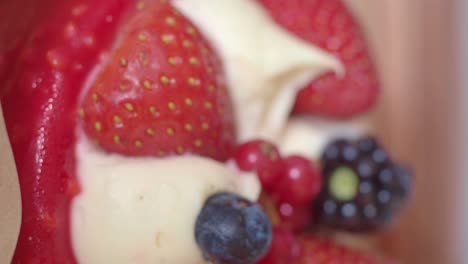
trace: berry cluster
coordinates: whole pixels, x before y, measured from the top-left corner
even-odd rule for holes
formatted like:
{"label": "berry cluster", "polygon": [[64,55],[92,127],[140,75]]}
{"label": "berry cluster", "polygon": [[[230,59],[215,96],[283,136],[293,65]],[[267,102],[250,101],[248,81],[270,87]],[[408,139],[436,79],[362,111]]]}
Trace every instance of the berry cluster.
{"label": "berry cluster", "polygon": [[[344,263],[345,260],[352,259],[352,263],[388,263],[383,260],[336,244],[329,240],[323,240],[307,232],[313,223],[317,227],[323,226],[350,231],[368,231],[377,229],[390,221],[395,211],[401,207],[409,192],[411,180],[407,171],[390,159],[386,151],[382,149],[374,138],[366,137],[355,140],[339,139],[332,142],[325,148],[321,161],[321,171],[308,159],[298,156],[282,157],[275,144],[262,140],[256,140],[245,143],[236,148],[233,158],[239,170],[256,173],[262,185],[263,192],[259,202],[261,206],[232,194],[218,194],[208,199],[197,220],[196,231],[197,242],[209,259],[231,263],[252,263],[267,253],[258,263],[263,264],[290,263]],[[270,221],[274,228],[272,234]]]}
{"label": "berry cluster", "polygon": [[309,160],[299,156],[294,156],[282,157],[279,152],[276,146],[269,142],[262,140],[254,140],[239,146],[235,151],[234,158],[238,167],[244,171],[255,171],[260,179],[264,192],[263,204],[269,213],[271,218],[278,219],[277,224],[297,232],[301,232],[310,224],[312,216],[312,209],[310,205],[320,192],[322,179],[319,172],[314,164]]}
{"label": "berry cluster", "polygon": [[254,263],[268,251],[272,237],[270,221],[274,220],[271,213],[276,212],[281,226],[297,232],[303,231],[310,223],[312,214],[311,202],[315,199],[320,192],[321,186],[321,177],[318,171],[311,161],[299,156],[282,157],[276,147],[267,141],[259,140],[254,140],[241,145],[236,148],[233,158],[238,168],[243,171],[256,172],[266,194],[271,197],[267,199],[271,206],[267,206],[263,202],[263,206],[269,213],[269,219],[261,207],[255,203],[231,193],[224,193],[216,194],[207,199],[197,218],[195,229],[195,236],[197,243],[204,253],[208,260],[225,263]]}
{"label": "berry cluster", "polygon": [[329,227],[353,231],[368,231],[376,229],[389,222],[393,217],[395,211],[400,208],[410,190],[410,176],[406,170],[392,161],[386,151],[382,149],[374,138],[365,137],[354,141],[343,139],[336,140],[327,146],[322,157],[322,171],[324,182],[324,186],[319,197],[315,202],[317,219],[319,223]]}

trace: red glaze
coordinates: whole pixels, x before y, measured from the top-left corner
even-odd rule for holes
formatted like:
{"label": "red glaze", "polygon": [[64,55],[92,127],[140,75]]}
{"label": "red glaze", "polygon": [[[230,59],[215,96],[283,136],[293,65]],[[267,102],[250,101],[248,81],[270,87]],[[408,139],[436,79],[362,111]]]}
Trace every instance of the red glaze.
{"label": "red glaze", "polygon": [[76,263],[71,248],[69,221],[70,201],[79,191],[75,173],[74,149],[77,101],[79,92],[86,76],[97,61],[99,56],[111,43],[122,14],[133,1],[129,0],[102,1],[98,0],[49,0],[35,1],[7,0],[0,3],[0,96],[4,112],[6,124],[13,149],[18,171],[22,194],[23,215],[20,235],[13,262],[25,264],[34,263],[61,264]]}

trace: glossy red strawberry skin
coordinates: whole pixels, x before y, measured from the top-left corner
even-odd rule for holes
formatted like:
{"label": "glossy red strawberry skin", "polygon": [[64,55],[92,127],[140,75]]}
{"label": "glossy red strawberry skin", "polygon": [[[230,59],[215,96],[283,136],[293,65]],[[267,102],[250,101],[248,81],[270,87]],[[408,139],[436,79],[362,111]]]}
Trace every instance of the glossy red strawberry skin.
{"label": "glossy red strawberry skin", "polygon": [[328,264],[335,263],[358,264],[396,264],[396,262],[362,251],[350,248],[339,244],[332,240],[318,238],[312,235],[306,235],[300,238],[301,255],[296,263],[303,264]]}
{"label": "glossy red strawberry skin", "polygon": [[108,151],[131,156],[162,156],[192,153],[224,161],[231,157],[235,142],[235,133],[232,106],[228,93],[220,60],[195,26],[180,14],[170,4],[146,6],[135,12],[119,37],[119,41],[109,60],[103,68],[87,93],[81,106],[85,131],[91,139],[98,142],[100,147]]}
{"label": "glossy red strawberry skin", "polygon": [[379,87],[374,67],[369,56],[365,40],[358,24],[344,4],[342,0],[258,0],[269,12],[277,23],[304,40],[317,46],[337,56],[344,66],[345,74],[341,77],[332,72],[326,73],[318,78],[300,92],[297,97],[294,112],[298,114],[306,114],[319,115],[337,118],[347,118],[364,112],[370,109],[375,103],[379,93]]}
{"label": "glossy red strawberry skin", "polygon": [[[2,11],[10,15],[0,17],[0,24],[15,24],[25,20],[30,21],[14,33],[6,28],[0,29],[0,57],[4,58],[4,65],[0,71],[0,75],[9,77],[0,79],[0,98],[2,103],[6,124],[13,149],[19,175],[22,195],[22,225],[16,251],[12,263],[28,264],[32,263],[61,264],[76,263],[71,247],[69,210],[71,200],[79,191],[75,173],[74,146],[78,95],[85,78],[96,63],[100,53],[110,45],[123,12],[134,1],[124,0],[107,1],[87,0],[77,0],[61,1],[57,0],[37,1],[9,0],[1,4]],[[31,14],[23,18],[22,13]]]}
{"label": "glossy red strawberry skin", "polygon": [[397,264],[397,262],[366,252],[358,250],[339,244],[333,240],[321,238],[311,234],[306,234],[299,237],[290,231],[276,226],[273,231],[273,240],[269,252],[257,263],[262,264],[290,263],[291,264]]}

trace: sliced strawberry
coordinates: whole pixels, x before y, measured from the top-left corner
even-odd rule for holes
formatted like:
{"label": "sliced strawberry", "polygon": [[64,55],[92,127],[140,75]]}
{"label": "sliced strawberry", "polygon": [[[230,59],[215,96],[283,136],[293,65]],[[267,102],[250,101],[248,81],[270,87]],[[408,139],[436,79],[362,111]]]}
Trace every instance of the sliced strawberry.
{"label": "sliced strawberry", "polygon": [[0,3],[0,58],[4,58],[0,65],[0,99],[2,104],[4,115],[18,170],[22,197],[22,225],[13,263],[36,263],[67,264],[76,263],[71,246],[69,212],[71,199],[80,191],[75,174],[74,146],[75,142],[76,112],[79,92],[91,68],[97,63],[99,54],[110,46],[123,12],[135,4],[130,0],[99,1],[95,0],[46,0],[42,1],[28,0],[7,0]]}
{"label": "sliced strawberry", "polygon": [[341,0],[258,0],[270,13],[277,22],[291,32],[308,42],[317,45],[338,57],[344,65],[345,72],[344,76],[338,76],[332,72],[324,74],[302,90],[298,95],[294,109],[295,113],[321,115],[340,118],[346,118],[364,112],[374,105],[378,94],[378,83],[373,64],[367,50],[366,42],[358,25],[347,8]]}
{"label": "sliced strawberry", "polygon": [[88,137],[97,142],[105,150],[122,154],[136,156],[163,156],[190,152],[224,161],[231,156],[235,142],[235,137],[232,108],[219,58],[195,26],[174,9],[171,5],[150,4],[135,12],[125,28],[113,53],[85,95],[80,111],[84,121],[84,127]]}
{"label": "sliced strawberry", "polygon": [[345,246],[338,244],[332,240],[327,240],[318,238],[311,235],[306,235],[300,239],[301,255],[296,263],[305,264],[324,264],[335,263],[358,264],[396,264],[396,262],[388,260],[376,255],[370,254],[370,253],[349,248]]}
{"label": "sliced strawberry", "polygon": [[396,264],[396,262],[371,253],[350,248],[340,244],[332,240],[320,238],[310,234],[299,237],[290,231],[276,227],[273,231],[273,240],[269,251],[263,259],[258,262],[260,264],[282,264],[286,263],[295,264],[368,264]]}

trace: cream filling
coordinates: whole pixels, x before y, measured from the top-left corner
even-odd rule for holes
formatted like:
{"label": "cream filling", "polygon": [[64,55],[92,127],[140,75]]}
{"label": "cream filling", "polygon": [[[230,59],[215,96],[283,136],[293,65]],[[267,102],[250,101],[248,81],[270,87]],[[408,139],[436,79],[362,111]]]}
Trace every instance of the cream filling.
{"label": "cream filling", "polygon": [[333,140],[340,137],[349,138],[358,138],[358,137],[371,132],[371,128],[365,119],[347,121],[339,120],[334,121],[317,118],[303,117],[295,117],[290,119],[285,127],[284,132],[276,141],[277,144],[283,155],[299,155],[310,158],[314,160],[320,159],[323,151],[327,144]]}
{"label": "cream filling", "polygon": [[298,91],[318,75],[326,71],[342,72],[342,66],[336,58],[322,50],[301,40],[275,24],[264,9],[251,0],[173,0],[174,5],[198,27],[213,45],[221,57],[225,67],[233,100],[237,122],[239,136],[241,141],[260,137],[273,140],[279,136],[287,121]]}
{"label": "cream filling", "polygon": [[128,158],[116,154],[110,155],[101,152],[81,137],[76,154],[79,161],[78,173],[83,192],[72,203],[72,236],[74,249],[79,263],[88,264],[111,263],[115,264],[142,263],[205,263],[201,253],[194,240],[194,230],[196,218],[206,198],[219,191],[233,192],[252,200],[256,200],[260,191],[260,186],[255,174],[242,174],[232,165],[226,165],[207,158],[195,156],[184,156],[164,159],[144,158]]}

